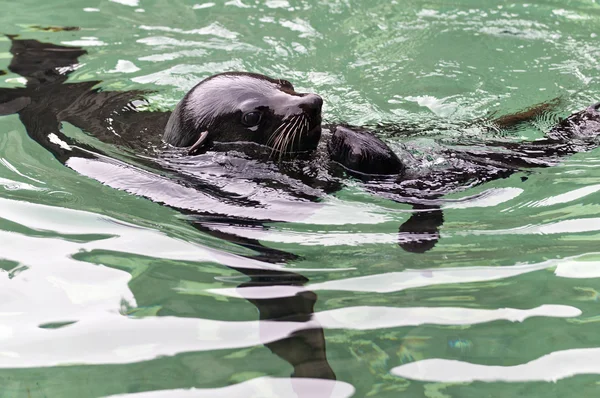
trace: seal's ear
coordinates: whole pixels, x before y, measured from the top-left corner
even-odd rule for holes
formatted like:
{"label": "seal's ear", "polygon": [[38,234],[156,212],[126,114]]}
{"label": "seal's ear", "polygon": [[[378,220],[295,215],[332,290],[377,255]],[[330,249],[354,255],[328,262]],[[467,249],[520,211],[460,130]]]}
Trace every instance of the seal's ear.
{"label": "seal's ear", "polygon": [[198,154],[203,147],[207,144],[208,131],[203,131],[199,136],[198,140],[192,145],[188,151],[188,155],[194,155]]}

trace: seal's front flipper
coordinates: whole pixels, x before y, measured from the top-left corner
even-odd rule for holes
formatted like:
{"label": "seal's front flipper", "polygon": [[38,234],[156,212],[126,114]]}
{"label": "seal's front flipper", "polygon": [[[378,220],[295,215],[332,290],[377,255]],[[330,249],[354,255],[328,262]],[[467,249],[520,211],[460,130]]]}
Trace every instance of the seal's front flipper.
{"label": "seal's front flipper", "polygon": [[398,243],[400,247],[409,252],[416,253],[423,253],[433,248],[437,243],[440,238],[439,228],[443,225],[444,219],[443,211],[437,206],[414,205],[413,208],[415,211],[409,219],[399,227],[399,239]]}
{"label": "seal's front flipper", "polygon": [[8,36],[12,43],[10,52],[13,56],[12,60],[9,66],[9,70],[26,78],[28,87],[46,84],[59,83],[66,81],[67,77],[78,63],[78,57],[88,53],[80,47],[74,47],[62,46],[49,43],[43,43],[36,40],[18,39],[14,36]]}
{"label": "seal's front flipper", "polygon": [[351,128],[344,126],[334,126],[332,136],[328,143],[328,149],[331,159],[340,164],[350,171],[369,176],[386,175],[398,175],[402,174],[404,170],[404,166],[396,154],[382,141],[371,132],[363,129]]}

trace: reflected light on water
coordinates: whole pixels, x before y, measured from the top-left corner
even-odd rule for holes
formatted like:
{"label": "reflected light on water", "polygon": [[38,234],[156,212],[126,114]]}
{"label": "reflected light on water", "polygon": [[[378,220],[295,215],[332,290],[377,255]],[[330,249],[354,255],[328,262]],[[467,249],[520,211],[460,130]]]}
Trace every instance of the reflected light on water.
{"label": "reflected light on water", "polygon": [[397,376],[415,380],[448,383],[462,383],[478,381],[489,382],[499,381],[504,382],[538,382],[542,381],[553,382],[577,375],[586,374],[600,374],[600,364],[598,360],[600,349],[596,348],[588,349],[574,349],[554,352],[522,365],[510,366],[490,366],[473,364],[455,360],[429,359],[400,366],[392,369],[391,373]]}
{"label": "reflected light on water", "polygon": [[302,398],[346,398],[354,395],[355,389],[351,384],[345,382],[306,378],[300,379],[281,379],[270,377],[260,377],[241,383],[221,388],[182,390],[184,389],[113,395],[106,398],[165,398],[178,397],[185,398],[189,397],[200,398],[228,398],[232,397],[265,398],[295,397]]}

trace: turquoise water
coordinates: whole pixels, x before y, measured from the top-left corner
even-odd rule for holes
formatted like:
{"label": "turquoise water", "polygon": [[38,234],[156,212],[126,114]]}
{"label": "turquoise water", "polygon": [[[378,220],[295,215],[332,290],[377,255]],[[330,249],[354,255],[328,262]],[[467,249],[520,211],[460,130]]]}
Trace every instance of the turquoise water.
{"label": "turquoise water", "polygon": [[[532,397],[595,396],[600,382],[598,319],[600,288],[600,150],[577,154],[553,167],[515,175],[447,196],[440,242],[425,254],[408,253],[397,246],[398,226],[411,217],[411,207],[366,194],[357,183],[326,197],[315,210],[291,223],[271,223],[268,230],[237,226],[236,234],[258,238],[262,245],[297,255],[296,259],[275,265],[245,258],[252,251],[195,230],[178,211],[102,184],[63,165],[28,136],[16,114],[0,118],[0,397],[193,396],[322,397]],[[600,1],[494,2],[490,1],[316,2],[234,0],[226,2],[120,0],[92,1],[2,2],[1,31],[55,44],[82,46],[88,51],[69,81],[101,80],[103,90],[148,89],[151,109],[172,109],[185,92],[207,75],[227,70],[247,70],[289,79],[299,91],[316,91],[325,99],[324,118],[329,122],[345,121],[355,125],[385,123],[422,127],[412,140],[425,148],[439,138],[465,139],[486,134],[480,129],[463,127],[469,120],[513,112],[559,97],[561,117],[600,100]],[[245,275],[229,267],[283,268],[309,279],[304,285],[250,286]],[[525,129],[502,135],[515,140],[541,137],[552,121],[543,117]],[[0,70],[7,70],[11,59],[9,39],[0,39]],[[17,74],[0,75],[0,87],[19,87],[24,83]],[[264,320],[265,313],[287,313],[296,304],[295,317],[276,321]],[[79,26],[81,30],[55,32],[41,30],[35,26]],[[66,134],[83,135],[75,126],[63,125]],[[386,137],[393,147],[407,137]],[[258,311],[254,301],[272,303]]]}

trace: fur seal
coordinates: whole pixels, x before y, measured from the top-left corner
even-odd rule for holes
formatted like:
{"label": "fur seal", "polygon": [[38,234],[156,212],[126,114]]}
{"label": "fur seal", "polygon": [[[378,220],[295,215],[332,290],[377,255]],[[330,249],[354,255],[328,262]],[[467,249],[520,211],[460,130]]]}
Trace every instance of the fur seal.
{"label": "fur seal", "polygon": [[[394,151],[371,130],[342,124],[321,126],[321,110],[323,102],[319,95],[311,93],[297,93],[289,81],[246,72],[226,72],[211,76],[194,86],[178,104],[170,116],[164,131],[163,141],[176,147],[189,147],[189,154],[196,154],[203,148],[208,148],[216,142],[250,142],[268,147],[281,156],[285,154],[310,153],[317,150],[323,127],[327,132],[323,138],[330,160],[340,164],[353,175],[361,175],[366,178],[380,176],[396,176],[395,182],[406,178],[406,165]],[[489,164],[507,171],[528,167],[549,165],[552,157],[589,149],[595,145],[597,137],[600,133],[600,103],[593,105],[562,120],[549,131],[544,139],[524,143],[494,142],[482,143],[489,148],[502,148],[510,152],[485,150],[485,156],[478,155],[477,150],[457,148],[451,155],[463,162],[469,159],[482,165],[488,160]],[[530,120],[548,108],[550,104],[542,104],[538,107],[513,115],[506,115],[491,122],[496,128],[510,128]],[[481,170],[477,170],[478,178],[486,180]]]}

